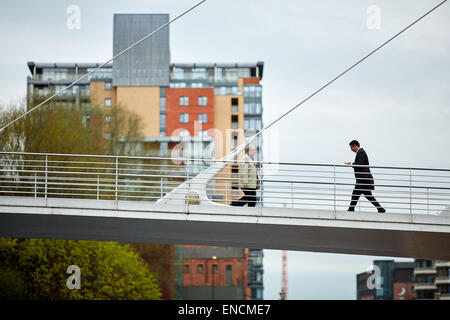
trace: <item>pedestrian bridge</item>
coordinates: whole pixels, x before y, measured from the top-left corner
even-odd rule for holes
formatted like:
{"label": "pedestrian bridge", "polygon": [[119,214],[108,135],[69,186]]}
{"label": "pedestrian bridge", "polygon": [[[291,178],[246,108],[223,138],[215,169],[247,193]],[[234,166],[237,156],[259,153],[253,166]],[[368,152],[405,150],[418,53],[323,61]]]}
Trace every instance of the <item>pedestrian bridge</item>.
{"label": "pedestrian bridge", "polygon": [[374,196],[388,212],[380,215],[366,199],[361,199],[355,213],[346,212],[354,185],[353,170],[345,165],[323,164],[258,162],[262,188],[258,193],[255,207],[231,207],[229,202],[240,198],[237,175],[239,161],[232,155],[226,159],[216,160],[171,158],[14,153],[0,153],[0,236],[41,238],[213,245],[367,255],[450,260],[450,169],[390,167],[371,167],[375,182]]}

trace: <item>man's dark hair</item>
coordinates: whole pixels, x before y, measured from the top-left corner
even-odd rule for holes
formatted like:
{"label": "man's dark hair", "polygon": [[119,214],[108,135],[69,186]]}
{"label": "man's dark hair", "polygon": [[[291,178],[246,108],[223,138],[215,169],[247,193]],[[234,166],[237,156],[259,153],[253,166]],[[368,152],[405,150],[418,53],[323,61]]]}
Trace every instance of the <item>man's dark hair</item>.
{"label": "man's dark hair", "polygon": [[353,140],[348,144],[351,146],[355,146],[355,145],[359,147],[360,147],[360,145],[358,141],[357,140]]}

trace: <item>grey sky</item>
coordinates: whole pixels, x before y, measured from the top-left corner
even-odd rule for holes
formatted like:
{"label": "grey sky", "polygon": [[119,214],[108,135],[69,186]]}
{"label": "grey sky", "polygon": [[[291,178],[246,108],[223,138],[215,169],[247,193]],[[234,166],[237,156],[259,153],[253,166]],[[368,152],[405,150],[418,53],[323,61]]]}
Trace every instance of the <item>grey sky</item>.
{"label": "grey sky", "polygon": [[[353,160],[354,156],[348,148],[348,141],[357,138],[368,153],[372,165],[399,165],[449,168],[450,142],[450,89],[450,6],[446,4],[440,8],[292,114],[276,126],[280,138],[278,160],[305,162],[336,163]],[[265,0],[227,1],[210,0],[190,14],[170,26],[171,54],[173,62],[195,62],[264,61],[263,95],[264,119],[266,124],[291,107],[435,5],[440,1],[321,0],[317,1],[282,0],[274,1]],[[112,56],[112,19],[114,13],[170,13],[172,18],[197,2],[182,0],[77,1],[49,0],[45,1],[1,0],[0,5],[0,35],[2,42],[0,57],[0,100],[5,103],[26,93],[27,61],[46,62],[104,62]],[[355,299],[355,274],[367,269],[375,257],[290,252],[288,257],[290,298],[329,299]],[[281,273],[281,255],[279,251],[265,250],[265,298],[278,299]],[[81,30],[70,30],[66,27],[67,7],[72,4],[80,5],[81,13]],[[367,9],[371,4],[380,7],[381,29],[372,31],[367,26]],[[266,149],[265,159],[269,161],[275,152]]]}

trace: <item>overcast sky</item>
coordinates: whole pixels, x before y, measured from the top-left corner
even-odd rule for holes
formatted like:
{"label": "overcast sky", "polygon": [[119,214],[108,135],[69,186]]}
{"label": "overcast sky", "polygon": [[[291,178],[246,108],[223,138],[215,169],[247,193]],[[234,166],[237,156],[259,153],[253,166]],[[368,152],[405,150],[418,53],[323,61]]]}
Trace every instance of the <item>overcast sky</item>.
{"label": "overcast sky", "polygon": [[[269,132],[280,137],[279,144],[265,149],[265,160],[330,163],[353,161],[354,155],[348,148],[348,141],[357,138],[368,153],[372,165],[396,165],[449,168],[450,144],[450,40],[450,6],[447,3],[283,120]],[[265,124],[292,107],[377,46],[441,1],[409,0],[384,1],[352,0],[333,1],[267,0],[208,0],[205,4],[170,26],[171,60],[175,62],[249,62],[264,61],[263,94],[263,120]],[[0,36],[2,40],[0,55],[0,101],[4,103],[26,94],[27,61],[44,62],[104,62],[112,56],[113,13],[170,13],[171,19],[197,2],[178,0],[77,1],[51,0],[42,1],[2,0],[0,4]],[[355,274],[366,270],[376,257],[295,252],[288,252],[289,299],[354,299],[356,295]],[[281,280],[281,251],[265,250],[265,299],[277,299]],[[82,12],[80,29],[67,29],[67,7],[77,4]],[[379,11],[379,21],[368,8],[375,5]],[[379,22],[380,29],[373,28]]]}

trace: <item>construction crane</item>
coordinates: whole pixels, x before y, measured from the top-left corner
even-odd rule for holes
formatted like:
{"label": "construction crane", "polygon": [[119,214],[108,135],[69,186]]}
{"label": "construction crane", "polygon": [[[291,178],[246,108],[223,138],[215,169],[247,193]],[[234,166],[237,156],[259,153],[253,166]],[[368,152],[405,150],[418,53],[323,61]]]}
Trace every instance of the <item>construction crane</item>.
{"label": "construction crane", "polygon": [[[281,290],[279,294],[280,296],[280,300],[287,300],[287,256],[287,252],[288,251],[284,250],[282,252],[282,275],[281,286]],[[288,207],[287,206],[286,202],[285,204],[284,202],[284,208]]]}

